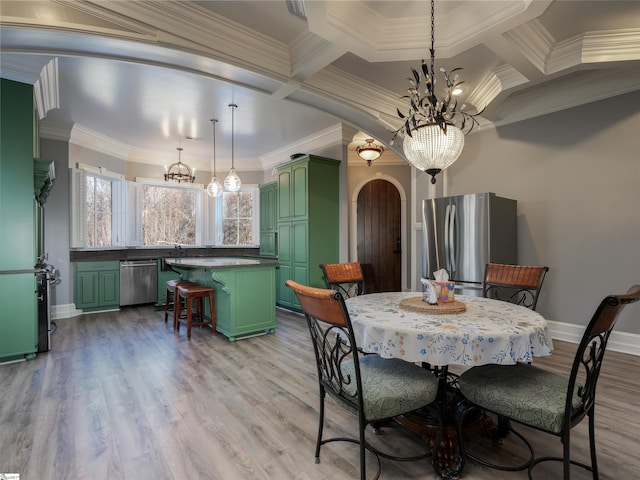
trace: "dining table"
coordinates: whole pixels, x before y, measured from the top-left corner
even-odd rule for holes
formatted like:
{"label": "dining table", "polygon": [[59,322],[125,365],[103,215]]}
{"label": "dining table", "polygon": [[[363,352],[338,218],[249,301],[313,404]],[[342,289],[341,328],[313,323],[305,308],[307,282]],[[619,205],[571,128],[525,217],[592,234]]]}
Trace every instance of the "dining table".
{"label": "dining table", "polygon": [[[356,296],[345,300],[358,347],[365,353],[376,354],[384,358],[397,358],[429,367],[440,379],[439,400],[443,417],[444,429],[437,460],[444,478],[457,478],[462,472],[464,462],[459,453],[459,443],[464,440],[458,437],[453,418],[458,403],[463,400],[456,387],[456,376],[448,370],[453,365],[468,367],[490,363],[507,365],[522,362],[532,363],[535,357],[552,355],[553,345],[547,322],[541,314],[525,307],[494,299],[467,295],[456,295],[453,302],[431,305],[425,302],[420,292],[384,292]],[[394,419],[399,423],[419,434],[427,444],[433,445],[438,425],[431,416],[415,414]],[[482,415],[466,424],[463,434],[465,438],[481,431],[496,433],[495,425],[489,417]]]}

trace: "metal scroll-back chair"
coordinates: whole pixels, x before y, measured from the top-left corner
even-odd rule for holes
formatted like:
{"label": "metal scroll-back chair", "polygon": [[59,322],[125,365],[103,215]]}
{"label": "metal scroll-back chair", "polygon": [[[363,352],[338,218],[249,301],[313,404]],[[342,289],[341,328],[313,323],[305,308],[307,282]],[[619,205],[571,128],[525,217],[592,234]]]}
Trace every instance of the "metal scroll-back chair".
{"label": "metal scroll-back chair", "polygon": [[524,306],[533,310],[535,310],[545,276],[548,271],[548,267],[537,266],[512,265],[492,263],[487,263],[485,270],[485,274],[483,286],[483,296],[487,298],[492,298]]}
{"label": "metal scroll-back chair", "polygon": [[359,262],[348,262],[350,263],[326,264],[321,264],[320,267],[323,273],[327,288],[333,289],[341,293],[344,298],[350,298],[354,296],[365,294],[365,289],[364,278],[361,266]]}
{"label": "metal scroll-back chair", "polygon": [[[466,410],[462,408],[456,425],[460,430],[466,414],[479,408],[505,417],[511,420],[560,437],[563,447],[563,457],[544,457],[536,458],[532,447],[522,435],[516,434],[526,443],[531,457],[520,469],[528,469],[528,477],[532,479],[532,470],[538,463],[552,460],[563,462],[563,479],[570,480],[570,464],[577,465],[591,472],[594,480],[598,479],[595,439],[595,426],[594,422],[596,387],[608,340],[618,317],[626,305],[640,301],[640,285],[634,285],[625,294],[608,296],[601,301],[585,331],[574,358],[569,376],[564,376],[527,364],[521,363],[507,366],[487,365],[473,367],[459,376],[460,391],[471,404]],[[590,466],[570,459],[570,430],[580,423],[585,416],[589,417]],[[484,465],[503,470],[508,469],[490,464],[472,456],[466,456]]]}
{"label": "metal scroll-back chair", "polygon": [[[434,375],[410,362],[397,359],[385,359],[377,355],[359,355],[351,322],[342,294],[333,290],[310,287],[288,280],[285,284],[295,292],[306,318],[314,350],[318,375],[320,399],[319,422],[315,456],[319,464],[321,446],[329,442],[344,441],[360,444],[360,475],[362,480],[366,479],[365,450],[372,452],[376,457],[378,464],[377,479],[381,470],[380,456],[395,460],[418,460],[433,455],[433,466],[437,469],[437,450],[442,434],[441,418],[434,404],[438,389],[438,380]],[[429,451],[421,455],[412,457],[396,457],[380,451],[366,442],[365,429],[369,423],[395,417],[422,408],[430,408],[440,423],[433,453]],[[325,408],[325,397],[327,393],[343,406],[358,415],[358,439],[339,437],[323,439]]]}

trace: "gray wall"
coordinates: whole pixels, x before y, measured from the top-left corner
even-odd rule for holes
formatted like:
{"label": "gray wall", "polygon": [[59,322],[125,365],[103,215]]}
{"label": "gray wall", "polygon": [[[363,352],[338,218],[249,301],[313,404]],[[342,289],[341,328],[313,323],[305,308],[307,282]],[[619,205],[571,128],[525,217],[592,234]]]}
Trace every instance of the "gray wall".
{"label": "gray wall", "polygon": [[[447,172],[446,183],[440,186],[448,195],[491,191],[501,196],[518,199],[518,233],[519,263],[547,265],[550,269],[537,309],[549,320],[585,325],[604,296],[613,293],[624,293],[631,285],[640,283],[640,92],[634,92],[560,112],[467,136],[465,148],[461,157]],[[626,309],[618,324],[617,331],[640,333],[640,308],[635,305]],[[417,198],[427,198],[425,183],[420,183]]]}
{"label": "gray wall", "polygon": [[44,207],[45,233],[45,243],[44,248],[48,255],[48,261],[58,269],[60,273],[61,283],[52,288],[52,305],[65,305],[73,303],[73,285],[69,259],[70,230],[69,201],[69,171],[68,166],[69,144],[64,141],[41,139],[40,148],[40,154],[42,158],[54,161],[56,173],[56,177],[52,188]]}

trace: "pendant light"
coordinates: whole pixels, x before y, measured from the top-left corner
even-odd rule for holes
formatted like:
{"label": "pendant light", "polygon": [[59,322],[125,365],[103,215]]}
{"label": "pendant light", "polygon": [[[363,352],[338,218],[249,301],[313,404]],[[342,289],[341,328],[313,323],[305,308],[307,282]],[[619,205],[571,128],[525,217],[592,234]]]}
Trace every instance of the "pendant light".
{"label": "pendant light", "polygon": [[227,191],[235,192],[239,190],[241,186],[241,181],[238,175],[236,174],[234,166],[234,112],[238,105],[232,103],[228,105],[231,109],[232,115],[231,143],[231,152],[232,164],[231,169],[228,175],[224,181],[224,186]]}
{"label": "pendant light", "polygon": [[178,156],[178,162],[172,164],[164,167],[164,177],[165,181],[174,181],[180,183],[182,182],[193,183],[195,179],[195,168],[191,169],[187,164],[181,162],[181,153],[184,149],[177,146]]}
{"label": "pendant light", "polygon": [[365,139],[365,143],[356,147],[356,152],[362,159],[366,161],[368,166],[371,166],[373,161],[379,158],[384,151],[384,149],[380,144],[374,143],[374,139],[370,138]]}
{"label": "pendant light", "polygon": [[216,172],[216,154],[215,150],[216,144],[216,123],[219,121],[216,119],[209,119],[212,124],[213,134],[213,152],[212,161],[213,159],[212,168],[212,176],[211,180],[206,189],[207,193],[210,197],[217,197],[221,195],[223,191],[222,185],[217,181]]}
{"label": "pendant light", "polygon": [[[431,175],[431,183],[435,184],[437,174],[455,162],[461,153],[464,146],[464,129],[468,128],[466,134],[479,124],[475,117],[483,112],[472,114],[462,111],[466,105],[458,106],[457,95],[463,82],[458,82],[457,67],[449,72],[440,67],[445,79],[445,96],[439,98],[436,93],[435,60],[435,43],[434,0],[431,0],[431,35],[430,66],[423,59],[421,73],[411,67],[412,76],[409,80],[411,85],[406,96],[410,104],[408,114],[404,114],[398,109],[397,114],[405,122],[394,134],[390,143],[393,144],[397,135],[404,136],[403,149],[406,158],[411,165]],[[460,121],[460,126],[454,123]]]}

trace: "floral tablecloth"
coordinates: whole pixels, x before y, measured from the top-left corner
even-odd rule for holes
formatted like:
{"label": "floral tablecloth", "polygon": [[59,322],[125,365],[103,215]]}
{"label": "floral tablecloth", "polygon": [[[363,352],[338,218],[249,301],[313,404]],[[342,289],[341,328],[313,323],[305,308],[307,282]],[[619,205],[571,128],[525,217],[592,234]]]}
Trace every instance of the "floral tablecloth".
{"label": "floral tablecloth", "polygon": [[418,313],[400,308],[399,303],[403,298],[419,296],[418,292],[389,292],[364,295],[345,300],[352,321],[358,346],[366,352],[375,353],[386,358],[397,358],[413,362],[425,362],[437,366],[456,364],[464,365],[501,364],[514,364],[518,362],[531,362],[533,357],[550,355],[553,348],[551,338],[546,321],[540,314],[526,308],[505,302],[479,297],[456,295],[456,300],[466,304],[466,312],[454,314],[435,314]]}

